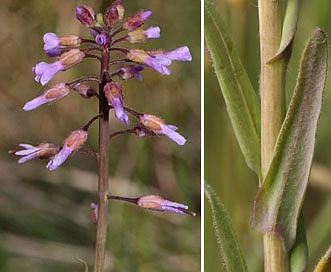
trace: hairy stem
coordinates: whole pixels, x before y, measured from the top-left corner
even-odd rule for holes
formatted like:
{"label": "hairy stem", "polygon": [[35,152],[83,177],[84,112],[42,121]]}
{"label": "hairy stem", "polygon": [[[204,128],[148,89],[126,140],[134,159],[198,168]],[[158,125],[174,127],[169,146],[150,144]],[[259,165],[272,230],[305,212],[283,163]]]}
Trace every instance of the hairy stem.
{"label": "hairy stem", "polygon": [[[280,1],[278,0],[258,0],[259,12],[260,45],[261,51],[261,143],[261,165],[263,178],[267,173],[268,169],[272,159],[275,144],[285,113],[285,71],[286,63],[284,59],[268,64],[269,60],[274,56],[277,51],[280,44],[282,27]],[[282,243],[279,236],[274,229],[264,236],[264,256],[265,272],[289,271],[288,256],[283,250]]]}
{"label": "hairy stem", "polygon": [[106,242],[107,233],[108,213],[108,203],[107,199],[108,191],[109,155],[109,108],[108,103],[104,94],[103,87],[107,83],[104,75],[104,71],[108,71],[110,59],[110,52],[105,50],[102,54],[101,61],[101,71],[99,89],[99,114],[101,115],[99,119],[99,164],[98,187],[98,216],[96,236],[95,257],[94,272],[100,272],[104,271],[104,266]]}

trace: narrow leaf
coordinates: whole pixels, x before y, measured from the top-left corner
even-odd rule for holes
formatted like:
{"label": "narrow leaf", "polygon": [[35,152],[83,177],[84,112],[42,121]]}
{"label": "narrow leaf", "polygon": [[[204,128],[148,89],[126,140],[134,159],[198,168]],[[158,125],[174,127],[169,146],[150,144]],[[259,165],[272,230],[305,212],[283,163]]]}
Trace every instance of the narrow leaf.
{"label": "narrow leaf", "polygon": [[295,244],[292,248],[289,253],[290,265],[290,271],[293,272],[303,272],[307,264],[308,254],[308,247],[306,237],[306,232],[303,217],[302,212],[301,212],[298,223],[296,238]]}
{"label": "narrow leaf", "polygon": [[210,0],[205,0],[205,38],[212,60],[214,67],[226,105],[236,136],[245,159],[248,166],[256,172],[260,176],[260,102],[258,97],[252,86],[252,85],[229,36],[226,32],[226,28],[222,19]]}
{"label": "narrow leaf", "polygon": [[288,0],[283,26],[282,33],[281,42],[278,50],[274,57],[268,62],[270,62],[278,60],[284,56],[286,51],[290,48],[296,32],[297,28],[297,24],[299,12],[299,0]]}
{"label": "narrow leaf", "polygon": [[274,231],[280,235],[284,243],[284,247],[286,251],[290,250],[295,241],[296,237],[297,224],[306,189],[313,156],[317,126],[322,104],[323,93],[327,74],[327,38],[325,33],[320,29],[316,29],[312,34],[305,48],[301,62],[296,86],[291,100],[290,105],[277,140],[272,161],[265,180],[256,197],[253,213],[252,225],[263,233]]}
{"label": "narrow leaf", "polygon": [[331,246],[326,253],[321,259],[317,265],[314,271],[315,272],[330,272],[331,270]]}
{"label": "narrow leaf", "polygon": [[205,182],[205,194],[211,208],[214,228],[217,240],[226,269],[227,272],[236,272],[247,271],[247,266],[244,259],[240,246],[237,235],[233,227],[230,219],[220,200],[212,188]]}

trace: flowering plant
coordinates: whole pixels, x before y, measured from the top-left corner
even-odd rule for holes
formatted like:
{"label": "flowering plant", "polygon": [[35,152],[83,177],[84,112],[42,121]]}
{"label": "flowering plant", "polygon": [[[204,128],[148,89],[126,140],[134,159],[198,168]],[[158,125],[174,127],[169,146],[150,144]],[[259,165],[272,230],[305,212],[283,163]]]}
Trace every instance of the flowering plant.
{"label": "flowering plant", "polygon": [[[123,42],[134,44],[160,37],[160,28],[153,26],[145,30],[141,28],[151,15],[152,11],[140,11],[126,18],[124,14],[124,7],[122,1],[115,1],[106,11],[104,15],[95,13],[92,7],[85,4],[76,8],[76,17],[80,23],[89,28],[92,38],[85,38],[72,34],[60,36],[54,33],[46,33],[43,38],[45,51],[48,56],[57,58],[53,63],[40,62],[32,68],[35,75],[35,81],[45,87],[59,72],[69,70],[89,57],[99,61],[101,70],[98,77],[91,76],[85,77],[69,82],[62,82],[48,88],[39,96],[27,102],[22,108],[26,111],[31,111],[44,104],[60,100],[73,91],[78,92],[82,98],[97,98],[99,103],[99,112],[81,127],[72,131],[64,141],[62,146],[50,143],[42,143],[36,146],[28,144],[19,144],[23,148],[14,153],[21,157],[18,163],[24,163],[35,158],[48,159],[47,168],[53,172],[74,154],[83,150],[83,147],[88,140],[88,131],[92,123],[99,120],[99,146],[97,152],[87,150],[97,156],[99,168],[98,185],[98,204],[91,204],[93,221],[97,226],[94,271],[103,271],[106,239],[108,210],[108,200],[115,199],[134,203],[140,208],[194,215],[186,205],[163,199],[161,196],[149,195],[132,198],[116,196],[108,194],[109,156],[109,141],[116,136],[130,133],[142,137],[162,135],[167,137],[179,145],[185,145],[186,139],[177,132],[177,127],[166,124],[164,120],[152,114],[142,113],[124,105],[124,96],[122,86],[115,79],[127,80],[136,78],[141,81],[143,68],[149,67],[163,75],[170,75],[169,67],[173,61],[192,61],[191,53],[186,45],[173,50],[167,51],[159,49],[155,50],[129,49],[121,46]],[[110,133],[109,124],[109,114],[112,110],[116,119],[128,126],[133,121],[129,119],[130,114],[137,122],[131,128]],[[112,57],[114,52],[120,52],[124,57]],[[93,83],[97,84],[98,88],[93,87]]]}

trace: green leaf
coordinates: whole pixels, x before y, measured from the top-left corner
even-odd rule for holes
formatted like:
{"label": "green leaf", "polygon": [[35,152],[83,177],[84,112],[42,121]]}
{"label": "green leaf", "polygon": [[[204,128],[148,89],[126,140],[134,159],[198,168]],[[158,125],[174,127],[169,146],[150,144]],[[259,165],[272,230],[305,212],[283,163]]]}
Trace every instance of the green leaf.
{"label": "green leaf", "polygon": [[281,41],[279,48],[275,55],[269,62],[275,61],[281,59],[290,48],[296,32],[297,28],[297,24],[299,12],[299,0],[288,0],[285,16],[283,25]]}
{"label": "green leaf", "polygon": [[229,36],[226,32],[224,23],[220,16],[211,2],[211,0],[205,0],[205,37],[206,41],[226,105],[236,136],[245,159],[248,166],[256,172],[261,178],[260,171],[260,102],[258,97],[252,86],[252,85]]}
{"label": "green leaf", "polygon": [[330,272],[331,270],[331,246],[321,259],[317,265],[314,271],[315,272]]}
{"label": "green leaf", "polygon": [[222,257],[225,263],[226,271],[231,272],[236,272],[247,271],[247,266],[241,250],[237,235],[233,227],[230,219],[220,200],[212,188],[205,182],[205,194],[211,208],[215,233]]}
{"label": "green leaf", "polygon": [[308,247],[306,237],[306,232],[303,218],[302,211],[299,218],[299,220],[297,229],[296,240],[294,245],[292,248],[289,253],[290,265],[290,271],[293,272],[303,272],[306,266],[308,257]]}
{"label": "green leaf", "polygon": [[314,149],[316,131],[322,104],[323,94],[327,72],[327,35],[320,29],[316,29],[309,39],[304,51],[300,66],[297,82],[290,104],[289,108],[279,134],[276,144],[272,161],[264,182],[256,197],[253,212],[252,225],[263,233],[272,232],[277,232],[281,237],[283,241],[285,250],[289,251],[295,242],[296,236],[297,224],[306,189],[312,161]]}

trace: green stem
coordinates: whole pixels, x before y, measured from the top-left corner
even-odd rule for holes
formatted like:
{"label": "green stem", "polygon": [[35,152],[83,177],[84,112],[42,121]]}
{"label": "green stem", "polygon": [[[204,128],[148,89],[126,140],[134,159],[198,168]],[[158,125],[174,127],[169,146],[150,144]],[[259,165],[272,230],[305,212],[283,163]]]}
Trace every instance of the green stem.
{"label": "green stem", "polygon": [[[281,32],[282,26],[280,0],[258,0],[259,12],[259,27],[260,37],[261,59],[261,152],[261,165],[263,178],[266,175],[272,158],[276,140],[285,115],[285,70],[286,64],[285,60],[281,60],[268,64],[269,61],[277,51],[279,47],[281,39]],[[274,229],[269,233],[265,234],[264,239],[264,263],[266,272],[284,272],[289,271],[288,257],[286,252],[283,249],[280,237]]]}
{"label": "green stem", "polygon": [[99,88],[99,113],[101,116],[99,119],[99,165],[98,188],[98,216],[96,236],[95,257],[94,272],[100,272],[104,271],[104,266],[106,242],[107,233],[108,213],[108,202],[107,197],[108,193],[109,159],[109,108],[108,103],[104,94],[103,88],[106,83],[106,80],[104,76],[104,71],[108,71],[110,59],[110,52],[105,50],[102,54],[101,61],[101,72]]}

